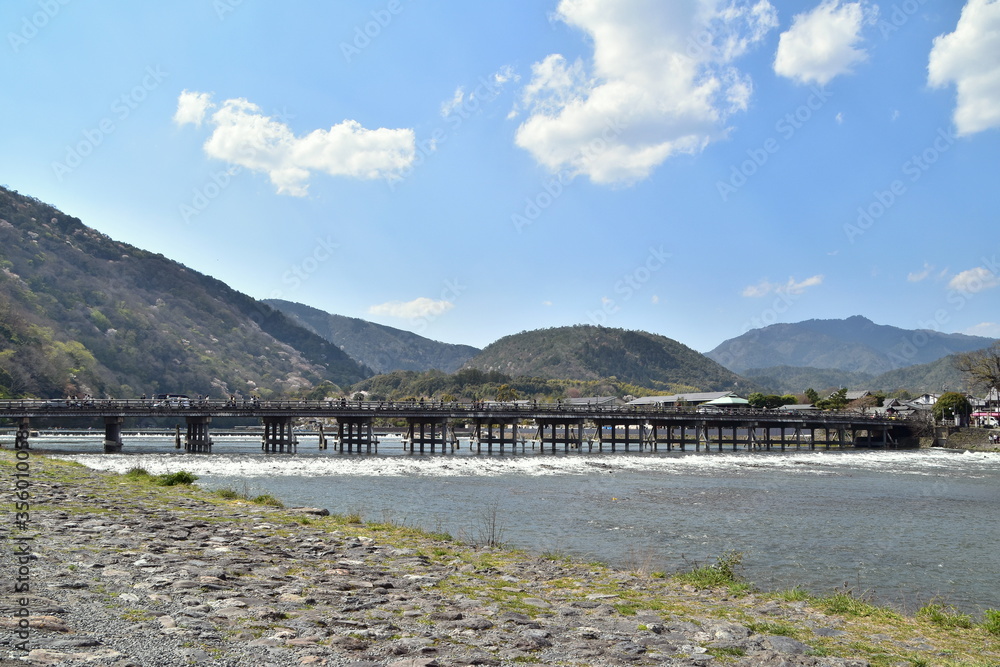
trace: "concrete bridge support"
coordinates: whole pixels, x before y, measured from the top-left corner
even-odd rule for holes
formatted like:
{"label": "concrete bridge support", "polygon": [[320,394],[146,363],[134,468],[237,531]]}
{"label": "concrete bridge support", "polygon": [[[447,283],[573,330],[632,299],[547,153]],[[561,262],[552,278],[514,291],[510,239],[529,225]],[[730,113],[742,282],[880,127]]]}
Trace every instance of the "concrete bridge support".
{"label": "concrete bridge support", "polygon": [[210,453],[212,446],[212,440],[209,432],[210,416],[186,417],[187,429],[184,445],[185,451],[189,453]]}
{"label": "concrete bridge support", "polygon": [[292,428],[293,418],[289,416],[281,416],[279,417],[263,417],[264,432],[262,444],[262,450],[266,453],[296,453],[297,443]]}
{"label": "concrete bridge support", "polygon": [[371,453],[373,444],[377,448],[377,440],[374,434],[374,419],[370,417],[337,417],[337,424],[338,433],[337,440],[337,450],[342,453],[346,449],[348,453],[353,453],[356,447],[357,453],[361,453],[363,446],[367,453]]}
{"label": "concrete bridge support", "polygon": [[121,452],[123,444],[121,437],[121,428],[125,418],[121,416],[104,416],[105,426],[104,453],[116,453]]}

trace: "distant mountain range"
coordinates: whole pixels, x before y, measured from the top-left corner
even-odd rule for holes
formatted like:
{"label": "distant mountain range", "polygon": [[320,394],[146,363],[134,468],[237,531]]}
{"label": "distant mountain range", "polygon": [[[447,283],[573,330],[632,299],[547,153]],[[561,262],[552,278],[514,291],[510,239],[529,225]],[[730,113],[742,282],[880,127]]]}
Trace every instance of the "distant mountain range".
{"label": "distant mountain range", "polygon": [[[762,389],[793,393],[836,386],[877,389],[939,390],[964,386],[947,355],[989,347],[993,339],[877,325],[863,317],[772,325],[726,341],[705,356],[670,338],[651,333],[582,325],[528,331],[502,338],[480,351],[470,346],[441,343],[408,332],[282,300],[258,301],[168,258],[113,240],[39,200],[0,187],[0,397],[28,395],[54,397],[70,393],[125,397],[164,392],[213,395],[301,396],[347,390],[378,373],[402,373],[380,385],[384,391],[431,392],[447,385],[453,394],[463,382],[493,387],[516,378],[540,379],[540,383],[519,382],[520,393],[568,391],[574,382],[629,391],[662,392],[733,390],[745,394]],[[446,383],[440,376],[462,370]]]}
{"label": "distant mountain range", "polygon": [[672,339],[642,331],[631,331],[586,325],[579,325],[522,332],[499,339],[467,362],[465,367],[488,371],[496,371],[507,375],[559,379],[593,380],[614,377],[621,381],[670,393],[695,390],[752,390],[746,380],[692,349]]}
{"label": "distant mountain range", "polygon": [[264,302],[280,311],[302,326],[337,346],[358,362],[370,368],[377,373],[386,373],[398,370],[412,370],[421,371],[434,369],[450,373],[455,372],[481,350],[472,346],[443,343],[425,338],[414,333],[366,321],[361,319],[332,314],[306,305],[278,299],[269,299]]}
{"label": "distant mountain range", "polygon": [[993,339],[961,334],[947,334],[929,330],[909,330],[875,323],[861,316],[854,316],[846,319],[812,320],[790,324],[777,324],[751,331],[722,343],[706,355],[728,368],[775,390],[800,392],[809,387],[817,389],[841,386],[859,388],[892,390],[901,388],[938,391],[945,387],[956,389],[962,386],[964,380],[948,357],[960,353],[985,348],[993,343]]}

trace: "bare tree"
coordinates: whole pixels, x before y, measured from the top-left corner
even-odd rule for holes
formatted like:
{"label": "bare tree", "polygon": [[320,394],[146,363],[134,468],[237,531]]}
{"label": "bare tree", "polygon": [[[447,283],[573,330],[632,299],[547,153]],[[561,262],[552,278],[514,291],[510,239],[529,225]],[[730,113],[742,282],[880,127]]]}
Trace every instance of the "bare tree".
{"label": "bare tree", "polygon": [[956,368],[965,374],[971,386],[988,390],[996,388],[1000,390],[1000,340],[988,348],[981,350],[959,354],[955,361]]}

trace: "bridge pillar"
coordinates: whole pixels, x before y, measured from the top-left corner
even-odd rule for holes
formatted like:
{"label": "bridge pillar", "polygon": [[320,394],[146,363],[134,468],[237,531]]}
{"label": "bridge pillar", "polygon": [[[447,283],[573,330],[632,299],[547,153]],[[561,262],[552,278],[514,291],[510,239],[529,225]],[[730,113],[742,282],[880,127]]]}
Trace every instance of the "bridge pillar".
{"label": "bridge pillar", "polygon": [[121,429],[124,419],[122,416],[104,416],[105,428],[104,453],[117,453],[121,451],[123,445],[121,437]]}
{"label": "bridge pillar", "polygon": [[[568,452],[570,446],[572,445],[578,448],[582,447],[584,430],[583,419],[549,418],[535,418],[538,429],[537,433],[540,443],[540,451],[544,453],[546,441],[551,444],[552,452],[556,452],[556,444],[561,440],[564,444],[564,452]],[[550,428],[550,437],[546,439],[546,427]],[[561,426],[564,431],[561,439],[558,431]]]}
{"label": "bridge pillar", "polygon": [[15,436],[15,450],[25,450],[29,449],[30,423],[30,419],[26,417],[23,417],[18,420],[17,430]]}
{"label": "bridge pillar", "polygon": [[262,450],[266,453],[296,453],[297,443],[292,428],[293,418],[289,416],[275,416],[273,417],[262,417],[264,432],[262,444]]}
{"label": "bridge pillar", "polygon": [[210,416],[186,416],[187,432],[185,440],[185,451],[189,453],[210,453],[212,446],[212,440],[209,433]]}
{"label": "bridge pillar", "polygon": [[371,453],[373,444],[377,445],[377,441],[374,435],[374,418],[366,416],[358,417],[345,417],[337,417],[338,434],[337,439],[337,450],[342,453],[346,444],[348,453],[353,453],[355,444],[357,448],[357,452],[361,454],[362,446],[366,448],[367,453]]}
{"label": "bridge pillar", "polygon": [[[436,445],[440,444],[442,453],[444,453],[448,441],[448,419],[444,417],[433,418],[429,417],[408,417],[407,440],[409,444],[409,452],[413,452],[414,444],[418,445],[420,453],[424,453],[425,445],[429,444],[431,448],[431,453],[435,453]],[[452,441],[452,449],[454,449],[454,441]]]}
{"label": "bridge pillar", "polygon": [[[503,453],[505,444],[511,444],[512,448],[516,448],[518,427],[518,419],[480,418],[475,418],[473,437],[477,448],[477,452],[481,452],[483,441],[487,444],[488,453],[492,453],[493,444],[499,444],[501,453]],[[510,435],[508,438],[505,430],[510,426]],[[494,433],[494,426],[498,426],[499,432]]]}

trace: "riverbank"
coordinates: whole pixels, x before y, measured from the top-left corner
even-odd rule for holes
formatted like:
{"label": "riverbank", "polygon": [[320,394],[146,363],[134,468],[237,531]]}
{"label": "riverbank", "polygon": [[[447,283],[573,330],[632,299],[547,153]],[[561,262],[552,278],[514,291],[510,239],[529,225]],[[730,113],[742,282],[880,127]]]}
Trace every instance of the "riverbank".
{"label": "riverbank", "polygon": [[[328,516],[224,497],[195,487],[154,485],[148,476],[106,474],[30,452],[18,473],[13,452],[0,452],[5,486],[16,492],[17,473],[27,482],[28,531],[21,531],[8,504],[1,577],[8,592],[25,575],[30,593],[4,596],[0,623],[12,636],[0,643],[11,664],[170,665],[190,663],[229,665],[508,665],[529,663],[579,665],[994,665],[1000,663],[1000,638],[942,608],[912,619],[841,594],[817,600],[795,591],[765,595],[749,591],[732,578],[667,578],[636,563],[631,572],[614,571],[599,564],[574,562],[555,554],[533,555],[497,548],[476,548],[394,524],[363,522],[356,516]],[[16,552],[19,544],[30,544],[31,558],[19,565]],[[20,638],[19,623],[26,615],[30,626]]]}

